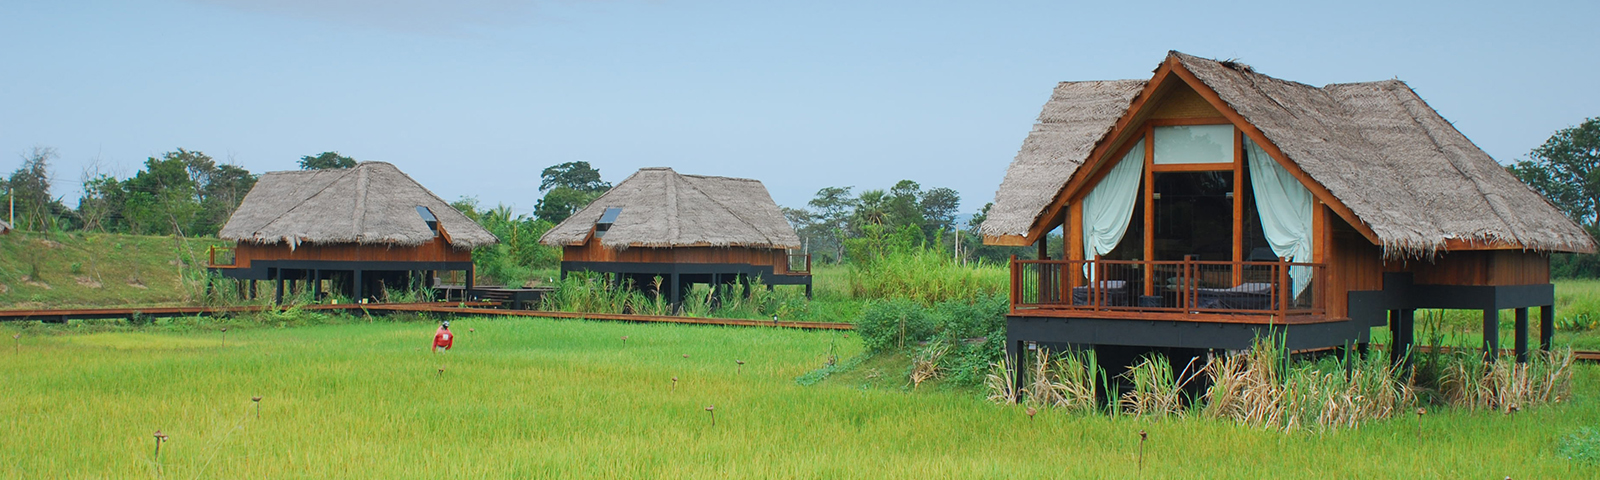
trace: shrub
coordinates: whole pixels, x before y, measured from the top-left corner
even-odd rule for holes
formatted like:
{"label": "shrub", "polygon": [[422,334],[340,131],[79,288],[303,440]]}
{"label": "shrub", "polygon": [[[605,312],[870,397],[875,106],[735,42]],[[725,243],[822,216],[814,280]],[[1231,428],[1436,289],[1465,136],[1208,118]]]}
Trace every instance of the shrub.
{"label": "shrub", "polygon": [[895,298],[872,303],[864,311],[856,326],[866,349],[875,352],[903,348],[908,344],[912,345],[932,339],[937,330],[935,324],[929,320],[926,308],[919,303],[905,298]]}

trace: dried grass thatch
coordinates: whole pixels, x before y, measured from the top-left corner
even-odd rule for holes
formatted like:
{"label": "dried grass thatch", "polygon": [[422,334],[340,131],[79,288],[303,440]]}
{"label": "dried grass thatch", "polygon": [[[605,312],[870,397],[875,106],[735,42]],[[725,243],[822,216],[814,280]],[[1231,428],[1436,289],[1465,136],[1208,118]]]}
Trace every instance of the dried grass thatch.
{"label": "dried grass thatch", "polygon": [[545,234],[539,242],[552,246],[579,245],[587,241],[596,223],[608,207],[621,207],[622,211],[600,241],[606,248],[708,246],[717,247],[799,248],[800,240],[760,181],[749,179],[679,174],[669,168],[642,168]]}
{"label": "dried grass thatch", "polygon": [[498,243],[497,238],[392,165],[384,162],[363,162],[350,169],[269,172],[262,175],[218,235],[221,239],[262,244],[286,243],[293,246],[303,243],[329,244],[346,243],[417,246],[439,236],[429,228],[416,209],[419,205],[428,208],[438,220],[438,225],[454,248],[468,249]]}
{"label": "dried grass thatch", "polygon": [[996,196],[994,206],[980,229],[984,235],[1024,235],[1050,202],[1064,187],[1068,180],[1095,147],[1097,141],[1111,130],[1116,121],[1126,113],[1132,100],[1147,83],[1141,80],[1062,82],[1055,89],[1049,101],[1045,104],[1037,122],[1010,166]]}
{"label": "dried grass thatch", "polygon": [[[1346,206],[1377,235],[1388,256],[1430,256],[1444,249],[1449,240],[1478,244],[1506,243],[1537,251],[1594,252],[1595,240],[1538,194],[1525,186],[1445,120],[1404,83],[1397,80],[1329,85],[1321,88],[1265,76],[1238,62],[1220,62],[1171,51],[1170,56],[1261,132],[1293,162]],[[1015,194],[1007,191],[1014,177],[1049,177],[1028,182],[1062,186],[1084,160],[1043,163],[1028,155],[1031,144],[1084,145],[1082,156],[1104,137],[1115,118],[1050,118],[1051,109],[1072,110],[1069,106],[1051,106],[1059,100],[1053,97],[1011,168],[982,231],[989,235],[1025,235],[1060,188],[1045,193],[1036,188]],[[1051,124],[1074,121],[1083,124],[1072,130],[1082,137],[1064,137],[1051,132],[1068,127]],[[1076,108],[1097,111],[1115,110],[1102,99]],[[1125,110],[1134,95],[1121,102]]]}

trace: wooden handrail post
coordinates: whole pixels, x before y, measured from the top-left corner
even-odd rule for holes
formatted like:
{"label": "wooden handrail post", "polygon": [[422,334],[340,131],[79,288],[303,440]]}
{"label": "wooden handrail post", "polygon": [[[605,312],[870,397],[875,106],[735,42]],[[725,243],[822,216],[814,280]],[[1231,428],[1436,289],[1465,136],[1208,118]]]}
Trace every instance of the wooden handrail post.
{"label": "wooden handrail post", "polygon": [[1278,271],[1280,294],[1278,313],[1280,320],[1287,320],[1286,316],[1290,300],[1292,300],[1292,287],[1289,281],[1288,262],[1286,257],[1279,257]]}

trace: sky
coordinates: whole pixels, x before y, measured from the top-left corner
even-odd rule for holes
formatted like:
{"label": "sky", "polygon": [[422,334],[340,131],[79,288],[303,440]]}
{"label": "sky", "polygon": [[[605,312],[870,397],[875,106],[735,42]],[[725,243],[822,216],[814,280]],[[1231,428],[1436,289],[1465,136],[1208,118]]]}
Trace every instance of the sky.
{"label": "sky", "polygon": [[446,200],[469,197],[531,213],[544,167],[586,160],[614,183],[643,167],[668,166],[681,173],[756,178],[781,206],[800,207],[821,188],[887,189],[901,179],[958,190],[966,214],[988,203],[1052,89],[1060,81],[1148,78],[1170,49],[1215,59],[1237,59],[1271,76],[1314,85],[1399,78],[1500,163],[1518,161],[1557,130],[1600,115],[1600,90],[1591,85],[1600,72],[1600,1],[1498,1],[1192,2],[1085,2],[728,2],[532,0],[296,0],[0,1],[0,175],[16,170],[35,146],[55,148],[53,194],[75,206],[85,170],[131,177],[147,158],[184,147],[257,172],[296,169],[299,157],[333,150],[362,161],[390,161]]}

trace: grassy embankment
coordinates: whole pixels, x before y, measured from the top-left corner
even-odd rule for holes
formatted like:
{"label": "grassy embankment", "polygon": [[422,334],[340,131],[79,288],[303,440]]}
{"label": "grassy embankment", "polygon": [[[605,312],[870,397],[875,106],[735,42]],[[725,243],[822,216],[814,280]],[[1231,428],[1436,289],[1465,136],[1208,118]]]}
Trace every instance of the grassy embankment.
{"label": "grassy embankment", "polygon": [[[456,351],[438,357],[425,350],[432,323],[375,323],[231,330],[224,348],[220,332],[153,328],[95,333],[67,333],[68,327],[28,326],[19,348],[0,352],[0,376],[8,380],[0,402],[0,450],[7,453],[0,476],[28,478],[169,476],[221,478],[298,477],[672,477],[1175,478],[1294,476],[1304,478],[1583,478],[1600,474],[1594,467],[1564,459],[1557,452],[1562,439],[1600,418],[1600,367],[1579,367],[1572,402],[1507,415],[1449,410],[1379,422],[1351,431],[1285,433],[1196,418],[1147,420],[1045,411],[1031,419],[1018,407],[995,406],[968,392],[866,388],[844,376],[803,388],[794,379],[822,364],[831,352],[845,358],[861,350],[857,338],[838,333],[524,319],[514,320],[462,318],[452,324],[459,335]],[[170,437],[155,460],[153,434],[158,428]],[[1150,433],[1140,469],[1138,434],[1140,430]],[[251,397],[263,396],[257,419]],[[0,327],[8,337],[16,324]]]}
{"label": "grassy embankment", "polygon": [[83,306],[153,305],[188,304],[204,293],[203,274],[208,247],[225,243],[213,238],[192,238],[183,240],[162,236],[143,236],[76,232],[62,233],[41,233],[15,231],[0,237],[0,308],[57,308]]}

